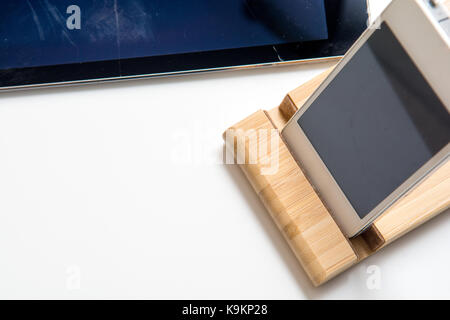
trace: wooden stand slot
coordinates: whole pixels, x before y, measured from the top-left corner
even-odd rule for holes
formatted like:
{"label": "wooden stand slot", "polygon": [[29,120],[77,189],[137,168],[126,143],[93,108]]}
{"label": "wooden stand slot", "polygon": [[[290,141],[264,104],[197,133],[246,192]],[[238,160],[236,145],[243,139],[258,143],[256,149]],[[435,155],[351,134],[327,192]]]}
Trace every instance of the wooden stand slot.
{"label": "wooden stand slot", "polygon": [[[280,106],[269,111],[258,111],[230,128],[224,134],[227,148],[234,152],[235,158],[246,161],[239,161],[239,165],[282,233],[299,261],[315,286],[320,285],[372,254],[404,234],[417,227],[450,207],[450,162],[439,168],[418,186],[411,191],[375,221],[370,228],[361,235],[350,240],[345,237],[327,209],[280,137],[279,132],[287,122],[329,74],[332,68],[291,92],[286,96]],[[268,173],[268,166],[272,163],[277,163],[278,170]],[[267,152],[254,152],[254,144],[256,140],[258,150],[266,148]],[[275,138],[280,141],[274,145],[270,141]],[[276,137],[266,133],[276,131]],[[239,141],[243,141],[243,147],[239,147]]]}

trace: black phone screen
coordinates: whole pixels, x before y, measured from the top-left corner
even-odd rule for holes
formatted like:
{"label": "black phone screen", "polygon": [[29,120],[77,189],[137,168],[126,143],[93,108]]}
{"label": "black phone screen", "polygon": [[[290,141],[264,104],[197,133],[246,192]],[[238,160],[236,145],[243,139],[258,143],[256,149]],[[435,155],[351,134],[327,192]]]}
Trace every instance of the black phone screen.
{"label": "black phone screen", "polygon": [[450,116],[447,110],[390,29],[384,22],[380,29],[375,31],[371,37],[344,67],[341,71],[299,119],[298,123],[312,144],[361,219],[364,217],[450,142]]}

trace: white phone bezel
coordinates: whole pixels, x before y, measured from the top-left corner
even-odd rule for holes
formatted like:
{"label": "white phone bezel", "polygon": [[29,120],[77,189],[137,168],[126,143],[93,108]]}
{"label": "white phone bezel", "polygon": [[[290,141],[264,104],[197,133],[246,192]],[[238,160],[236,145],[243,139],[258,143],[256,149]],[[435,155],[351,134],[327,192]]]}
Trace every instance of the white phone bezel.
{"label": "white phone bezel", "polygon": [[420,0],[394,0],[386,9],[375,24],[365,32],[327,78],[283,129],[282,135],[292,153],[298,162],[343,231],[349,237],[357,235],[392,204],[411,189],[416,184],[434,170],[446,162],[450,154],[450,143],[422,167],[362,219],[358,215],[303,131],[297,123],[298,120],[314,101],[335,77],[345,66],[376,30],[376,23],[385,22],[390,28],[437,95],[450,113],[450,91],[447,86],[450,81],[450,61],[449,57],[450,43],[444,32],[428,10],[425,3]]}

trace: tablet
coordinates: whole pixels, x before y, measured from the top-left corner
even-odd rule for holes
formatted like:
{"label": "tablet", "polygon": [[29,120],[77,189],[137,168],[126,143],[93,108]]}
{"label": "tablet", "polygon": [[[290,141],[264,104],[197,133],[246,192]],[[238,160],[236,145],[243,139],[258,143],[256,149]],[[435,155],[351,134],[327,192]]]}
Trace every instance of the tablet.
{"label": "tablet", "polygon": [[282,133],[290,149],[345,234],[350,237],[357,235],[397,200],[438,167],[450,160],[450,35],[435,13],[435,4],[427,0],[394,0],[382,15],[378,24],[366,31],[325,81],[285,127]]}
{"label": "tablet", "polygon": [[366,0],[165,0],[32,0],[1,0],[0,5],[0,90],[35,86],[124,79],[287,63],[333,58],[343,55],[366,28],[368,19]]}

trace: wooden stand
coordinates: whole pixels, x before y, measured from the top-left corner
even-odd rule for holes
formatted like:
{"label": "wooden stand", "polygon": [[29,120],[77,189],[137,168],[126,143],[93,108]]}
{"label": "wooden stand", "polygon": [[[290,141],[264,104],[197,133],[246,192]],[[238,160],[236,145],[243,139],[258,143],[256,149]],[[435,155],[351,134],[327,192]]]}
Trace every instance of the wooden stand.
{"label": "wooden stand", "polygon": [[[287,122],[327,76],[331,69],[289,93],[278,108],[268,111],[258,111],[224,132],[227,148],[234,152],[235,157],[242,160],[239,165],[282,233],[315,286],[322,284],[380,249],[450,207],[450,161],[436,171],[418,186],[406,195],[375,221],[369,229],[360,236],[350,239],[346,238],[290,153],[286,144],[281,140],[278,132],[276,137],[280,142],[266,153],[259,153],[249,162],[251,141],[256,141],[258,149],[270,147],[270,135],[264,134],[255,137],[255,132],[269,132],[282,129]],[[271,162],[279,164],[275,173],[267,174],[264,170]],[[244,141],[243,148],[239,147],[239,140]]]}

